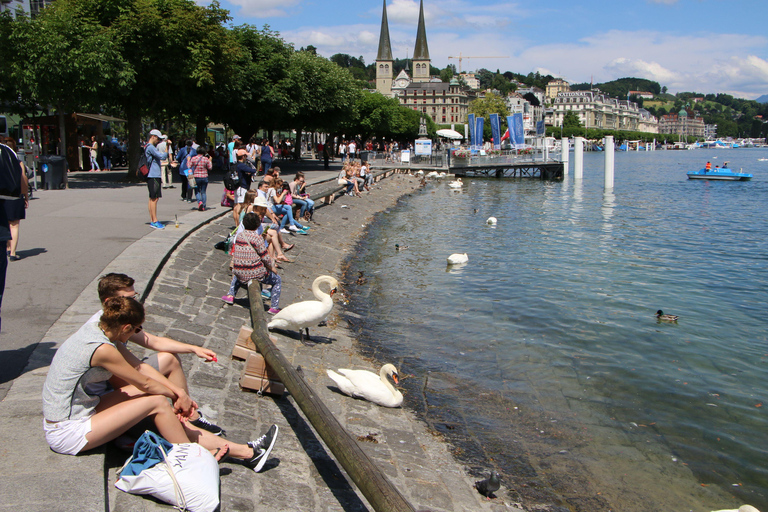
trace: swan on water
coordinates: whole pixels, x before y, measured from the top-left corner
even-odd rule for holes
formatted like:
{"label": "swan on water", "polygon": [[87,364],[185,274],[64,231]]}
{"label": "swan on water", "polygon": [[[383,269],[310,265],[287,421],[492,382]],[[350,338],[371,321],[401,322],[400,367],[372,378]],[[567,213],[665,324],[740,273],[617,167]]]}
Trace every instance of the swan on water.
{"label": "swan on water", "polygon": [[459,176],[455,181],[449,183],[448,186],[452,188],[461,188],[463,185],[462,180]]}
{"label": "swan on water", "polygon": [[491,216],[486,220],[487,224],[496,226],[495,225],[497,224],[497,220],[495,217]]}
{"label": "swan on water", "polygon": [[426,178],[434,178],[438,176],[438,173],[435,171],[430,171],[426,176]]}
{"label": "swan on water", "polygon": [[[333,294],[337,292],[338,282],[334,277],[322,275],[315,279],[312,285],[312,291],[317,300],[304,301],[292,304],[284,308],[274,316],[267,326],[270,330],[276,328],[289,330],[298,329],[300,333],[302,342],[304,342],[304,334],[302,329],[306,329],[306,338],[310,340],[309,327],[324,321],[333,308]],[[330,293],[323,292],[320,288],[320,283],[327,283],[330,287]]]}
{"label": "swan on water", "polygon": [[399,407],[403,401],[403,395],[389,381],[387,377],[391,376],[396,385],[399,381],[396,367],[391,364],[384,364],[377,375],[370,371],[362,370],[339,369],[337,373],[332,370],[327,370],[327,374],[344,394],[354,397],[364,399],[385,407]]}
{"label": "swan on water", "polygon": [[466,263],[468,262],[468,256],[466,253],[462,254],[457,253],[450,255],[447,259],[447,264],[452,265]]}

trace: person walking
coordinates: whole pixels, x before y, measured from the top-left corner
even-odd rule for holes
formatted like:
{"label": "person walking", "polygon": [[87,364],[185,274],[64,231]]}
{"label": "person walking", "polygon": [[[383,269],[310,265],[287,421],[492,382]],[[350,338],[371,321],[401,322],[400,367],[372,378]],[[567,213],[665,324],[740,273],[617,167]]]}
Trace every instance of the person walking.
{"label": "person walking", "polygon": [[91,144],[89,148],[90,162],[91,167],[90,172],[96,172],[100,171],[100,169],[97,160],[98,151],[99,145],[96,136],[91,136]]}
{"label": "person walking", "polygon": [[266,175],[271,167],[274,155],[274,150],[271,145],[270,141],[264,138],[261,149],[261,154],[260,158],[264,175]]}
{"label": "person walking", "polygon": [[189,164],[192,157],[196,156],[197,153],[193,145],[194,143],[193,139],[188,139],[185,146],[178,151],[176,159],[178,166],[181,179],[181,200],[184,201],[192,202],[192,194],[193,190],[188,185],[188,178]]}
{"label": "person walking", "polygon": [[165,135],[163,135],[160,142],[157,147],[160,152],[167,154],[166,158],[161,161],[161,178],[162,188],[165,189],[170,188],[173,181],[170,163],[173,159],[172,152],[172,141]]}
{"label": "person walking", "polygon": [[157,206],[158,200],[162,197],[161,174],[161,161],[167,158],[167,153],[162,153],[156,148],[161,139],[162,133],[156,129],[151,130],[149,139],[145,149],[145,154],[150,166],[149,172],[147,176],[147,182],[149,194],[148,208],[150,217],[150,226],[156,229],[164,229],[164,224],[159,222],[157,218]]}
{"label": "person walking", "polygon": [[[4,176],[8,177],[9,182],[21,184],[18,190],[22,195],[27,193],[22,176],[24,172],[14,149],[1,143],[0,146],[0,172]],[[7,200],[0,196],[0,241],[7,241],[11,240],[11,234],[8,221],[6,217],[6,212],[5,203]],[[5,285],[8,261],[7,254],[0,256],[0,305],[1,307]]]}
{"label": "person walking", "polygon": [[209,180],[208,175],[212,168],[212,163],[210,158],[207,154],[204,146],[199,146],[197,155],[192,158],[190,164],[190,168],[195,180],[195,193],[199,211],[205,211],[207,208],[207,197],[206,192]]}

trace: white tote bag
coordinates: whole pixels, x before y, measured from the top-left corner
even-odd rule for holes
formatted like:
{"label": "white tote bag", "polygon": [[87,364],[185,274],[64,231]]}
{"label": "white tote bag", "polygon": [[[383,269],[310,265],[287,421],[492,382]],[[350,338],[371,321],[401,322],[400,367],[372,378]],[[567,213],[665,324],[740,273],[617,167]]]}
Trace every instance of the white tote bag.
{"label": "white tote bag", "polygon": [[[195,442],[194,443],[174,444],[172,450],[167,454],[160,445],[165,461],[143,470],[137,475],[121,475],[115,485],[118,489],[132,494],[151,495],[182,510],[193,512],[213,512],[219,505],[219,464],[210,452]],[[134,457],[130,457],[125,465],[129,464]]]}

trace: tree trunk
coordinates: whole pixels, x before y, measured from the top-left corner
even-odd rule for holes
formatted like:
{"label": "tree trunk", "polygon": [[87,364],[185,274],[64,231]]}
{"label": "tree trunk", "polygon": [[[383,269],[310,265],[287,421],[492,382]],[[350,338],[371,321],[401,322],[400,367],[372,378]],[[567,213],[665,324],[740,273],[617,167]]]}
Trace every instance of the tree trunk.
{"label": "tree trunk", "polygon": [[137,181],[136,173],[141,150],[142,133],[141,118],[141,112],[137,102],[129,99],[125,107],[128,129],[128,169],[126,178],[130,181]]}
{"label": "tree trunk", "polygon": [[205,116],[201,114],[197,117],[196,124],[195,139],[198,144],[204,144],[208,142],[206,139],[207,131],[207,120]]}
{"label": "tree trunk", "polygon": [[295,159],[297,162],[301,160],[301,153],[302,135],[302,131],[301,127],[296,129],[295,148],[294,147],[295,155]]}

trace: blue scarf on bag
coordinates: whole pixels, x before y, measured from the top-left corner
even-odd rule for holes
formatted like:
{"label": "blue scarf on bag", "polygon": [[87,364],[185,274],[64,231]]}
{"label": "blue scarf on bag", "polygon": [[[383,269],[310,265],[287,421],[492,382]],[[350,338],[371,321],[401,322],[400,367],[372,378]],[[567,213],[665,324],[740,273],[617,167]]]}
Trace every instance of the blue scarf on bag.
{"label": "blue scarf on bag", "polygon": [[165,460],[162,452],[159,447],[161,444],[167,456],[173,448],[172,444],[154,432],[149,431],[145,431],[139,439],[135,443],[132,457],[120,473],[120,476],[134,476],[138,475],[144,470],[152,467],[158,463]]}

